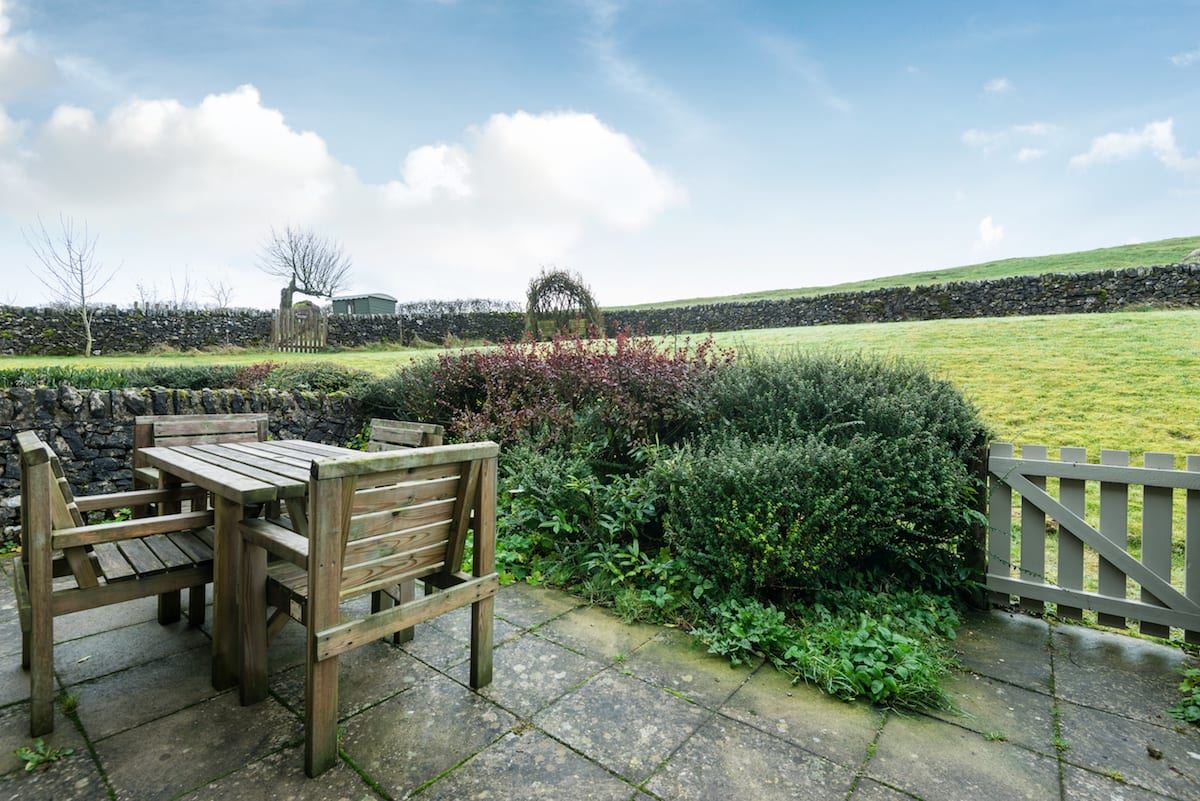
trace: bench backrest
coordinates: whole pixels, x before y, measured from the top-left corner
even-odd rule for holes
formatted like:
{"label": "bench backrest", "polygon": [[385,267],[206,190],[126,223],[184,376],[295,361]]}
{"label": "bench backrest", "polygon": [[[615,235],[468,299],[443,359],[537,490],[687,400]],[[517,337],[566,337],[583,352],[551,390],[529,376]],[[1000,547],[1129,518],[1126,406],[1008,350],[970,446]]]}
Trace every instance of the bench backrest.
{"label": "bench backrest", "polygon": [[[497,444],[485,442],[411,449],[366,455],[350,459],[319,460],[314,465],[309,499],[310,565],[335,560],[340,566],[340,591],[343,598],[390,587],[404,581],[436,574],[454,574],[461,569],[467,535],[472,526],[472,513],[494,521]],[[310,582],[316,578],[310,566]]]}
{"label": "bench backrest", "polygon": [[370,423],[367,452],[376,452],[396,450],[406,448],[438,446],[443,444],[444,429],[441,425],[375,418]]}
{"label": "bench backrest", "polygon": [[145,415],[135,417],[133,436],[133,468],[146,466],[140,454],[141,449],[158,446],[195,445],[199,444],[266,441],[269,431],[268,416],[264,413],[241,414]]}

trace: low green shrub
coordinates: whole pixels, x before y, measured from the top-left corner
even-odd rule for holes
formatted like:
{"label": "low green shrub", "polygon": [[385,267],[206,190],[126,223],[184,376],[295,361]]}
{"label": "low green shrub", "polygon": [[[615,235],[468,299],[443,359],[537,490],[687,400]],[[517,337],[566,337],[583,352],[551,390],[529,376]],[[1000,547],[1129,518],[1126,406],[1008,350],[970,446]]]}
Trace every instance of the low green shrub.
{"label": "low green shrub", "polygon": [[664,524],[667,540],[678,552],[708,575],[719,576],[731,597],[756,597],[783,602],[821,588],[830,576],[902,562],[952,568],[956,557],[951,546],[964,530],[962,514],[970,481],[964,465],[928,436],[920,433],[894,439],[858,436],[834,443],[812,434],[787,442],[763,442],[732,438],[703,449],[697,446],[682,449],[656,465],[657,483],[666,489]]}
{"label": "low green shrub", "polygon": [[1186,668],[1181,671],[1183,678],[1179,685],[1179,690],[1182,697],[1169,711],[1170,716],[1200,726],[1200,668]]}
{"label": "low green shrub", "polygon": [[833,592],[789,622],[781,610],[755,600],[728,601],[711,610],[709,619],[692,631],[714,652],[739,665],[758,655],[770,660],[777,668],[844,700],[863,698],[877,704],[904,709],[946,708],[950,703],[939,683],[954,661],[948,645],[960,621],[951,601],[919,590],[878,593],[862,590]]}
{"label": "low green shrub", "polygon": [[306,391],[328,393],[355,391],[373,381],[374,377],[368,372],[331,363],[312,363],[283,364],[269,371],[261,382],[264,388],[286,391]]}

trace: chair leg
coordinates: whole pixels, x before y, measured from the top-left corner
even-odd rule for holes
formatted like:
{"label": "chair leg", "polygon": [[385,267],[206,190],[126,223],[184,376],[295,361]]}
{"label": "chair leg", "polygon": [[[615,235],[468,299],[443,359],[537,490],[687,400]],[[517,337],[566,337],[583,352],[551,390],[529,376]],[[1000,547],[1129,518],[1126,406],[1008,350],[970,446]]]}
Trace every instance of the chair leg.
{"label": "chair leg", "polygon": [[337,740],[336,723],[338,700],[338,658],[334,657],[321,661],[315,661],[311,647],[307,662],[305,709],[305,770],[308,777],[316,777],[334,765],[337,758]]}
{"label": "chair leg", "polygon": [[199,585],[188,588],[188,609],[189,627],[196,628],[202,627],[205,619],[206,599],[206,585]]}
{"label": "chair leg", "polygon": [[30,722],[30,733],[34,738],[53,732],[54,718],[53,633],[52,618],[46,615],[48,625],[39,625],[36,616],[33,630],[30,634]]}
{"label": "chair leg", "polygon": [[31,665],[31,638],[29,630],[23,630],[21,634],[21,663],[22,669],[28,671]]}
{"label": "chair leg", "polygon": [[181,593],[178,589],[170,592],[163,593],[158,596],[158,622],[163,625],[173,624],[179,621],[181,617]]}
{"label": "chair leg", "polygon": [[[415,580],[408,580],[400,584],[398,588],[399,594],[399,603],[402,605],[412,602],[415,598]],[[415,627],[409,627],[409,628],[398,631],[393,635],[392,640],[394,644],[399,645],[413,640],[415,635]]]}
{"label": "chair leg", "polygon": [[477,689],[491,684],[493,669],[493,625],[494,597],[490,596],[471,604],[471,633],[470,688]]}
{"label": "chair leg", "polygon": [[242,705],[250,705],[264,700],[267,695],[267,622],[266,605],[267,551],[263,548],[241,540],[242,579],[240,588],[239,623],[241,634],[240,658],[241,662],[240,698]]}

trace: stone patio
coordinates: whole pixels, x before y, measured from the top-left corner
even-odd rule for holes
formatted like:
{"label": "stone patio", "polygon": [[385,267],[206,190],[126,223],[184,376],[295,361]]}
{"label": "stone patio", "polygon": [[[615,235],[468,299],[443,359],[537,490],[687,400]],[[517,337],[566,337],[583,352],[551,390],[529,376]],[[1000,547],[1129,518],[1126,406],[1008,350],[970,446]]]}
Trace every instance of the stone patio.
{"label": "stone patio", "polygon": [[525,586],[504,587],[497,601],[495,683],[476,694],[466,687],[466,614],[456,613],[419,627],[415,641],[398,648],[379,642],[354,652],[341,663],[342,762],[316,781],[302,776],[300,629],[287,630],[272,646],[271,699],[252,708],[241,708],[234,692],[214,693],[208,681],[208,640],[204,631],[156,624],[154,599],[58,619],[56,665],[62,688],[78,700],[75,713],[60,716],[48,744],[73,748],[73,755],[30,774],[12,752],[28,742],[27,677],[20,669],[16,614],[10,585],[0,585],[0,799],[364,799],[420,797],[430,799],[869,799],[873,801],[1055,799],[1078,801],[1200,799],[1200,732],[1165,715],[1174,698],[1181,652],[1131,638],[996,612],[971,619],[960,632],[963,670],[947,684],[962,712],[904,716],[831,699],[806,686],[793,686],[767,664],[736,670],[700,651],[678,630],[628,625],[563,593]]}

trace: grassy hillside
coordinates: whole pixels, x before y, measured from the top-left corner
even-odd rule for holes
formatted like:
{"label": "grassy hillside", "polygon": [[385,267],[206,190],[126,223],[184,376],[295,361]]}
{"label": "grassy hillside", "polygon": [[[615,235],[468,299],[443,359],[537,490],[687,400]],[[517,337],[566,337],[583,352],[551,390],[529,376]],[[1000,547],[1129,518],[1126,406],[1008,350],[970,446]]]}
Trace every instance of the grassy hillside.
{"label": "grassy hillside", "polygon": [[1200,247],[1200,237],[1184,237],[1130,245],[1046,256],[1013,258],[979,264],[897,275],[820,287],[806,287],[755,292],[735,295],[684,299],[623,307],[633,309],[658,308],[737,301],[774,300],[836,292],[855,291],[892,287],[925,285],[955,281],[976,280],[1057,272],[1079,272],[1176,263],[1193,250]]}

